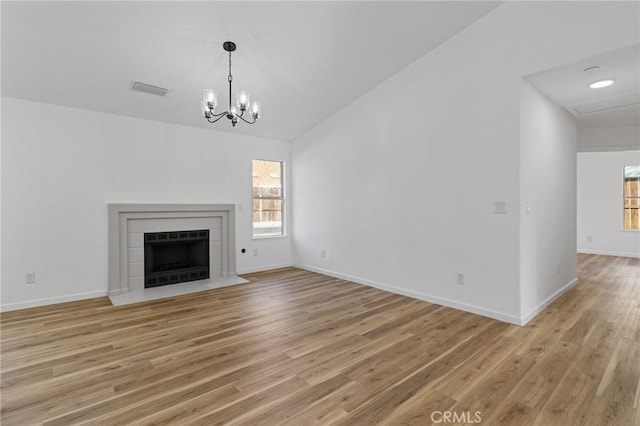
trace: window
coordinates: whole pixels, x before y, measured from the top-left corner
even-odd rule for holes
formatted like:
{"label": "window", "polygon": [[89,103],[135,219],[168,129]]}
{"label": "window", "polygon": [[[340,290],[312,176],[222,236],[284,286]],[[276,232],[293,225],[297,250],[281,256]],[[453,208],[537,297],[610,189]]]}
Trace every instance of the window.
{"label": "window", "polygon": [[629,230],[640,230],[640,218],[639,214],[640,208],[640,166],[624,166],[624,188],[623,192],[624,196],[624,229]]}
{"label": "window", "polygon": [[283,213],[284,203],[283,180],[283,163],[279,161],[253,160],[252,170],[253,192],[253,237],[266,237],[279,236],[283,235]]}

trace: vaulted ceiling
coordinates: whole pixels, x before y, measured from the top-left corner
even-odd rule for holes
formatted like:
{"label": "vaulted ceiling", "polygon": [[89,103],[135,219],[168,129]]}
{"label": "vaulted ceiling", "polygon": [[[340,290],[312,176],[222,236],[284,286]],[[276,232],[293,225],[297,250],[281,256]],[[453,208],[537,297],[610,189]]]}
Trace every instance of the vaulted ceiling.
{"label": "vaulted ceiling", "polygon": [[[498,6],[500,2],[128,2],[10,2],[2,1],[2,95],[6,96],[159,121],[290,141],[439,45]],[[234,91],[245,90],[263,104],[263,115],[257,125],[239,124],[234,130],[226,119],[213,125],[206,123],[199,110],[203,88],[216,88],[222,104],[226,103],[228,57],[221,47],[225,40],[235,41],[239,48],[233,55]],[[169,92],[163,97],[130,91],[133,80],[169,88]]]}

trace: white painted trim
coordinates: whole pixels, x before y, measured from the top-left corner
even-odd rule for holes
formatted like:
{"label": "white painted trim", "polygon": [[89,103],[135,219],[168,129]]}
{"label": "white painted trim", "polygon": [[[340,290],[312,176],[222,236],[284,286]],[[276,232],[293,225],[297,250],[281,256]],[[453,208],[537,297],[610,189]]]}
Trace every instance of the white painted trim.
{"label": "white painted trim", "polygon": [[252,273],[267,271],[271,270],[284,268],[294,266],[290,263],[282,263],[280,264],[262,265],[262,266],[240,270],[237,271],[237,275],[247,274]]}
{"label": "white painted trim", "polygon": [[0,312],[4,312],[16,310],[43,306],[62,303],[107,296],[107,291],[96,291],[94,292],[80,293],[69,295],[37,299],[23,302],[11,303],[0,305]]}
{"label": "white painted trim", "polygon": [[583,254],[605,255],[606,256],[627,257],[636,258],[640,258],[640,255],[637,253],[635,253],[622,252],[612,251],[588,250],[578,249],[577,252]]}
{"label": "white painted trim", "polygon": [[525,325],[549,305],[563,294],[572,288],[578,282],[578,278],[575,278],[569,282],[550,296],[544,301],[536,307],[528,314],[522,317],[520,325],[524,326]]}
{"label": "white painted trim", "polygon": [[636,148],[626,145],[621,145],[599,146],[583,146],[577,145],[577,152],[609,152],[613,151],[626,152],[637,152]]}
{"label": "white painted trim", "polygon": [[397,294],[428,302],[483,316],[517,325],[521,325],[521,319],[515,316],[483,308],[476,306],[422,293],[412,291],[366,279],[306,265],[294,263],[293,266],[298,268],[349,281]]}

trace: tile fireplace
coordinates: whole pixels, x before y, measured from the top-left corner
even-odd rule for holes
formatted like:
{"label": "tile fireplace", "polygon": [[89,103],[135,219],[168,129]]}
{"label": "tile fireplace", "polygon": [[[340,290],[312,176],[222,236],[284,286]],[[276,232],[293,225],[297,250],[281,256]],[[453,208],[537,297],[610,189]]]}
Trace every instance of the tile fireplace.
{"label": "tile fireplace", "polygon": [[109,204],[108,287],[110,296],[182,282],[207,279],[212,280],[236,277],[235,247],[235,204]]}

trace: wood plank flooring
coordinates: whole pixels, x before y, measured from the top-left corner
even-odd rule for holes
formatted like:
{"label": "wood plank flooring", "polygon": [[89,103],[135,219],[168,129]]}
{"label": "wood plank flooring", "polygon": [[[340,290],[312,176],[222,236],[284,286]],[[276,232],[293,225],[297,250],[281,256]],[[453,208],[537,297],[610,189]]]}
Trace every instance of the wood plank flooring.
{"label": "wood plank flooring", "polygon": [[579,283],[523,328],[293,268],[248,275],[249,284],[115,308],[104,298],[1,314],[1,422],[2,426],[91,424],[108,425],[247,425],[376,424],[405,425],[446,424],[444,414],[449,411],[449,424],[464,422],[491,425],[640,425],[640,259],[579,255]]}

